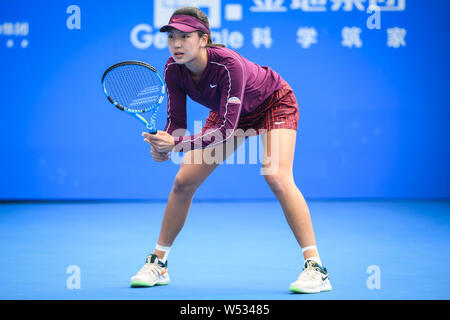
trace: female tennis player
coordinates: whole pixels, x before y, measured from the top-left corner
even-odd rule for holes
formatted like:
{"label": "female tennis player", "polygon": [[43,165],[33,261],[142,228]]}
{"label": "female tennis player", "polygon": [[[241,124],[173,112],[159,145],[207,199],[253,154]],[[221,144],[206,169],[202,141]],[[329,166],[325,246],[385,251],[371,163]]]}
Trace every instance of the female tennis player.
{"label": "female tennis player", "polygon": [[[172,244],[184,225],[195,191],[218,165],[220,161],[197,161],[211,154],[211,147],[222,162],[246,139],[239,139],[238,132],[252,132],[262,135],[264,148],[263,169],[264,178],[280,203],[288,223],[300,246],[305,261],[302,272],[289,288],[292,292],[313,293],[332,290],[327,271],[323,266],[317,250],[313,228],[308,207],[293,178],[293,163],[299,114],[297,102],[292,89],[277,73],[268,67],[257,65],[222,45],[212,43],[207,16],[199,9],[194,7],[184,7],[175,11],[171,17],[169,23],[161,28],[160,32],[168,32],[168,44],[171,55],[165,66],[164,75],[167,91],[167,109],[168,119],[164,130],[153,134],[143,133],[144,138],[151,146],[151,155],[155,161],[167,161],[172,150],[184,150],[184,155],[166,206],[160,234],[154,252],[147,257],[145,264],[131,280],[131,287],[162,285],[169,283],[167,259]],[[205,125],[198,134],[184,136],[187,127],[186,95],[211,110]]]}

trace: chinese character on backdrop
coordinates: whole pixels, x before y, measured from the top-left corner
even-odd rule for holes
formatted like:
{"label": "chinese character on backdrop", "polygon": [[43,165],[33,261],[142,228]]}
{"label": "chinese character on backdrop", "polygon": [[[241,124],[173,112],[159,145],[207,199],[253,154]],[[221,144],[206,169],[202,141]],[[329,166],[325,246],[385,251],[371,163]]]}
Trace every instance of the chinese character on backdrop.
{"label": "chinese character on backdrop", "polygon": [[299,9],[306,12],[323,12],[327,11],[326,4],[327,4],[327,0],[292,0],[290,7],[290,8],[294,10]]}
{"label": "chinese character on backdrop", "polygon": [[257,48],[260,48],[262,45],[267,48],[270,48],[273,42],[273,40],[271,36],[271,30],[268,26],[264,28],[252,28],[252,41],[253,45]]}
{"label": "chinese character on backdrop", "polygon": [[14,35],[19,36],[27,36],[29,32],[29,25],[27,22],[23,23],[22,22],[18,22],[14,24]]}
{"label": "chinese character on backdrop", "polygon": [[405,9],[405,0],[369,0],[369,5],[374,5],[379,7],[381,12],[382,11],[404,11]]}
{"label": "chinese character on backdrop", "polygon": [[316,29],[312,27],[300,27],[297,31],[297,43],[299,43],[302,47],[303,48],[308,48],[312,45],[310,44],[315,44],[318,42],[317,39],[317,34],[318,36]]}
{"label": "chinese character on backdrop", "polygon": [[3,22],[2,33],[5,35],[13,35],[14,29],[14,24],[10,22],[5,22],[4,24]]}
{"label": "chinese character on backdrop", "polygon": [[339,11],[342,7],[344,11],[353,11],[353,7],[355,7],[360,11],[365,11],[365,9],[363,3],[367,1],[365,0],[330,0],[334,3],[333,4],[331,8],[332,11]]}
{"label": "chinese character on backdrop", "polygon": [[406,30],[402,28],[395,27],[393,28],[388,28],[387,31],[388,40],[387,41],[387,46],[389,47],[398,48],[401,46],[406,46],[405,38],[406,34]]}
{"label": "chinese character on backdrop", "polygon": [[362,32],[361,28],[355,27],[344,27],[341,32],[342,38],[342,43],[341,41],[342,46],[351,48],[354,47],[361,48],[362,46],[362,41],[360,37],[361,32]]}
{"label": "chinese character on backdrop", "polygon": [[254,6],[250,7],[250,11],[255,12],[283,12],[287,11],[287,7],[283,6],[284,0],[253,0]]}

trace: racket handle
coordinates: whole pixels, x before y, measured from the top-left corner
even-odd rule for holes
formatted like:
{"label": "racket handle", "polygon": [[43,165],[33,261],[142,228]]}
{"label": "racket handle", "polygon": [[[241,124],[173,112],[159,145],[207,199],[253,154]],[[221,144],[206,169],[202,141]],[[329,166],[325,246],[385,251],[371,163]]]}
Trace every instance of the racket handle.
{"label": "racket handle", "polygon": [[149,134],[154,134],[152,135],[157,134],[157,130],[155,128],[155,131],[151,131],[150,129]]}

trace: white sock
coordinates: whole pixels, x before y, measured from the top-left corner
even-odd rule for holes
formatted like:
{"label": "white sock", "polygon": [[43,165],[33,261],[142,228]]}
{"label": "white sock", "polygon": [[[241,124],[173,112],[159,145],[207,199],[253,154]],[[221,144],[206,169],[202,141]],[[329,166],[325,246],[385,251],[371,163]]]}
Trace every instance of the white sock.
{"label": "white sock", "polygon": [[[310,257],[304,260],[311,260],[317,263],[321,266],[322,266],[322,263],[319,256],[315,257]],[[304,247],[302,249],[302,253],[309,250],[317,250],[317,247],[314,245],[306,247]]]}
{"label": "white sock", "polygon": [[157,243],[155,247],[156,250],[163,251],[164,253],[164,255],[162,259],[158,259],[160,260],[164,263],[166,263],[169,252],[171,248],[171,246],[162,246]]}
{"label": "white sock", "polygon": [[321,266],[322,266],[322,263],[320,257],[310,257],[308,258],[304,261],[309,260],[311,260],[317,263]]}

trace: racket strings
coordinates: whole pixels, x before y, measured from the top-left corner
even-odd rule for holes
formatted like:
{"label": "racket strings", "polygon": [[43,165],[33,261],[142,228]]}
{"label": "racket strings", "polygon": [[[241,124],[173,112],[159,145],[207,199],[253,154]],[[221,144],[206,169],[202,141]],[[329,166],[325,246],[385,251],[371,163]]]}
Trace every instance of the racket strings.
{"label": "racket strings", "polygon": [[105,77],[104,84],[109,96],[116,102],[131,112],[147,112],[153,109],[157,108],[158,103],[162,95],[162,83],[156,73],[146,67],[138,65],[122,65],[111,70]]}
{"label": "racket strings", "polygon": [[146,83],[149,85],[140,91],[137,96],[141,96],[140,98],[136,98],[132,103],[137,105],[148,104],[154,106],[158,101],[160,96],[161,88],[160,82],[156,75],[152,73],[150,78],[148,73],[139,72],[138,75],[142,83]]}

